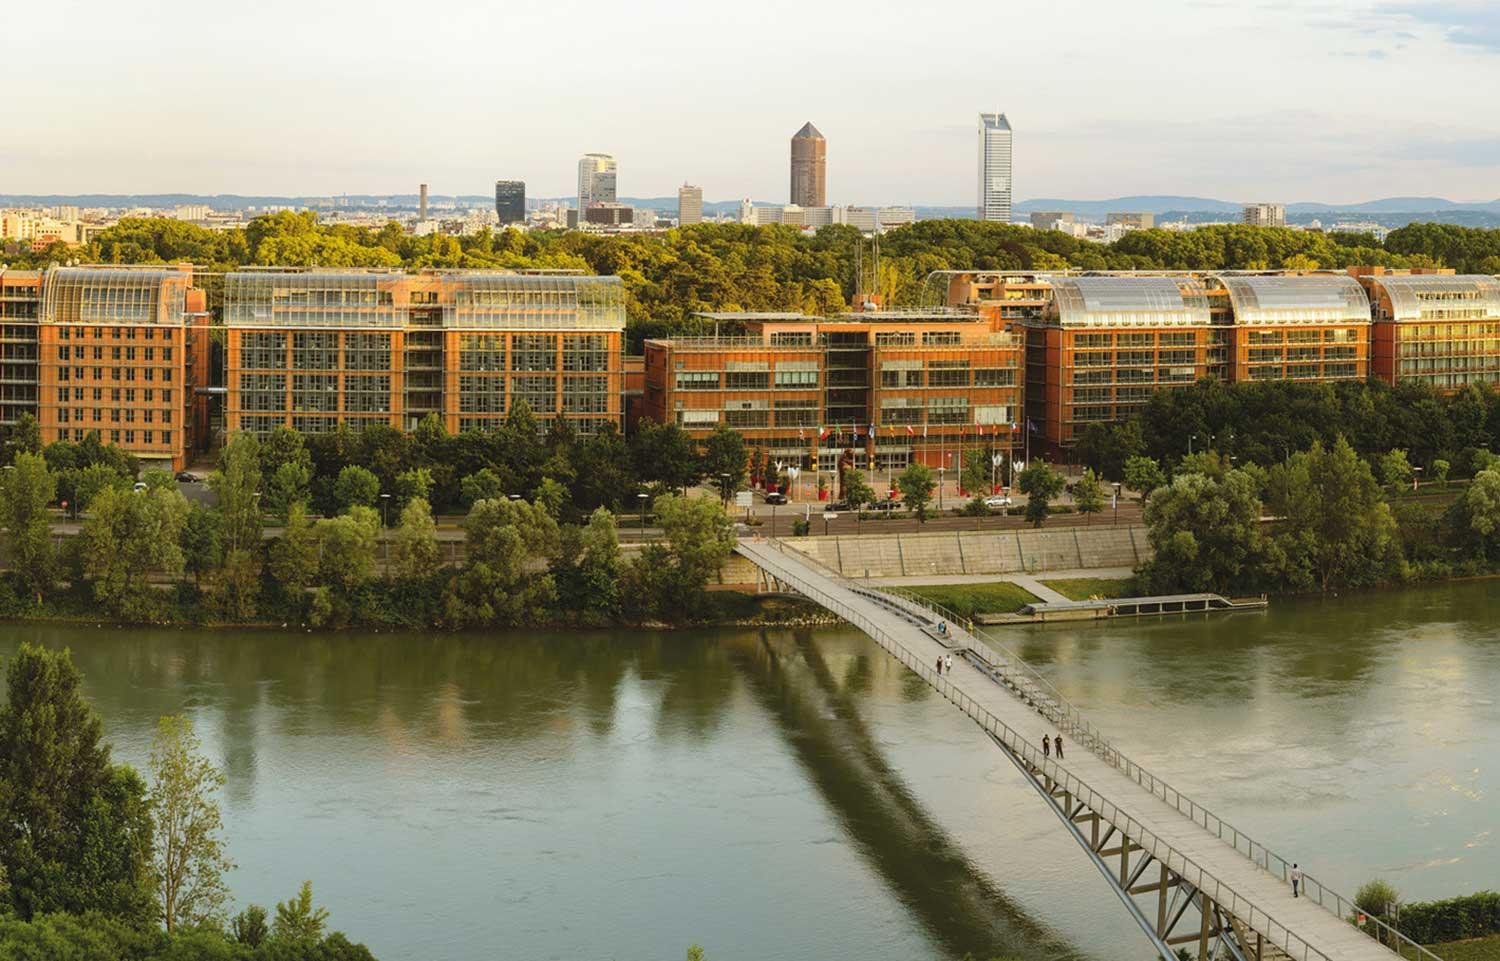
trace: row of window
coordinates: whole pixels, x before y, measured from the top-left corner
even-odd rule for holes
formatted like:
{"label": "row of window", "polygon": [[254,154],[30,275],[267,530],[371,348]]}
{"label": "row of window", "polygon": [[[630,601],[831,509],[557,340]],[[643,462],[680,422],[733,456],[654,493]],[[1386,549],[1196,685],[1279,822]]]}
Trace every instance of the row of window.
{"label": "row of window", "polygon": [[[137,380],[137,372],[140,371],[140,380],[150,382],[160,379],[164,383],[174,382],[174,368],[168,367],[159,369],[151,367],[136,368],[132,367],[111,367],[108,379],[114,381],[133,382]],[[105,380],[104,367],[69,367],[63,366],[57,368],[57,381],[62,382],[73,380],[81,381],[92,380],[98,381]]]}
{"label": "row of window", "polygon": [[159,338],[169,343],[174,341],[176,331],[171,328],[120,326],[101,327],[97,326],[57,326],[55,330],[59,340],[136,340],[139,332],[140,339],[151,340]]}
{"label": "row of window", "polygon": [[[155,431],[150,429],[139,431],[132,429],[110,429],[106,439],[108,443],[119,445],[123,442],[127,446],[136,444],[138,435],[143,446],[156,446],[156,439],[159,435],[161,446],[172,447],[174,433],[170,430]],[[81,443],[92,430],[80,427],[71,429],[72,441]],[[58,428],[55,435],[57,440],[64,441],[69,439],[70,430],[66,428]]]}
{"label": "row of window", "polygon": [[[157,358],[157,348],[153,347],[138,348],[133,346],[114,346],[110,348],[110,359],[115,360],[154,362]],[[90,352],[92,360],[103,360],[105,348],[100,345],[95,345],[90,348],[80,345],[71,346],[62,344],[57,347],[57,356],[60,361],[67,362],[70,358],[80,360],[86,359],[86,354]],[[173,349],[170,345],[161,348],[161,360],[168,362],[173,361]]]}
{"label": "row of window", "polygon": [[109,408],[60,408],[56,411],[58,423],[76,422],[81,423],[91,419],[95,423],[102,423],[106,421],[105,412],[108,411],[108,421],[114,423],[135,423],[139,413],[139,420],[144,423],[152,423],[158,420],[162,423],[169,424],[173,422],[173,412],[171,408],[160,410],[146,408],[142,409],[113,407]]}
{"label": "row of window", "polygon": [[1195,332],[1121,332],[1117,333],[1079,333],[1073,337],[1073,347],[1077,349],[1119,347],[1140,347],[1163,346],[1172,347],[1195,346],[1197,342]]}

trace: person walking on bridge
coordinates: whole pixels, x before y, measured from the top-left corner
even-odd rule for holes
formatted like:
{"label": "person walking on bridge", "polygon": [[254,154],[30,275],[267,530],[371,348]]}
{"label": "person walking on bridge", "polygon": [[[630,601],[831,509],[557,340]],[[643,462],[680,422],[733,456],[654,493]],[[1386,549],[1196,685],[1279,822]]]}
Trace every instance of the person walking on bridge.
{"label": "person walking on bridge", "polygon": [[943,656],[939,655],[936,660],[936,671],[938,675],[942,675],[943,671],[944,661]]}
{"label": "person walking on bridge", "polygon": [[951,654],[947,654],[945,660],[945,667],[946,671],[950,676],[953,666],[953,658]]}
{"label": "person walking on bridge", "polygon": [[1290,875],[1290,879],[1294,894],[1294,898],[1300,897],[1300,889],[1303,879],[1303,873],[1294,861]]}
{"label": "person walking on bridge", "polygon": [[1043,751],[1044,749],[1044,757],[1050,758],[1051,754],[1051,742],[1049,736],[1044,734],[1042,741]]}
{"label": "person walking on bridge", "polygon": [[1064,759],[1063,740],[1059,734],[1054,737],[1054,745],[1056,749],[1056,753],[1059,760]]}

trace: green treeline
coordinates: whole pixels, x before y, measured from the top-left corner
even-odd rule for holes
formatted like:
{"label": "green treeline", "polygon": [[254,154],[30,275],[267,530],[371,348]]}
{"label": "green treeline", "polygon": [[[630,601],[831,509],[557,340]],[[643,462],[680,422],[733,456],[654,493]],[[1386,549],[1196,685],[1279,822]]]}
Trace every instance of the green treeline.
{"label": "green treeline", "polygon": [[[216,231],[169,219],[124,219],[80,249],[58,245],[39,253],[20,252],[9,259],[15,268],[67,261],[128,264],[188,261],[215,272],[247,265],[348,267],[567,268],[621,276],[626,286],[631,342],[637,349],[642,337],[695,329],[694,311],[795,310],[825,315],[843,310],[856,290],[856,272],[864,265],[864,286],[895,306],[920,304],[927,274],[943,269],[1200,269],[1342,268],[1350,265],[1447,266],[1462,272],[1500,273],[1500,230],[1417,223],[1392,231],[1381,245],[1372,236],[1224,225],[1180,232],[1157,229],[1131,232],[1113,245],[1101,245],[1056,232],[968,220],[920,221],[883,236],[878,277],[866,242],[855,227],[829,226],[809,235],[790,227],[705,224],[654,234],[603,235],[578,232],[484,231],[470,237],[408,236],[397,223],[378,229],[318,224],[315,214],[285,212],[256,218],[240,230]],[[217,278],[204,280],[214,306]]]}
{"label": "green treeline", "polygon": [[1377,381],[1318,384],[1283,382],[1228,384],[1206,380],[1188,389],[1157,392],[1138,419],[1092,428],[1077,448],[1079,459],[1104,475],[1146,495],[1145,518],[1156,557],[1141,571],[1145,588],[1153,592],[1336,591],[1420,578],[1491,573],[1500,568],[1500,456],[1500,394],[1476,384],[1448,397],[1414,383],[1392,389]]}
{"label": "green treeline", "polygon": [[[499,430],[448,435],[434,416],[409,435],[384,427],[307,437],[283,428],[262,440],[238,435],[225,446],[209,483],[216,505],[192,504],[164,471],[136,476],[134,459],[88,435],[82,443],[58,442],[41,449],[35,422],[25,417],[6,447],[9,463],[0,475],[0,522],[6,530],[0,616],[104,616],[132,622],[288,622],[334,627],[356,624],[446,628],[553,624],[684,623],[733,616],[740,600],[705,589],[733,548],[734,527],[717,499],[676,495],[709,472],[737,488],[745,477],[746,448],[737,434],[723,430],[699,451],[680,428],[645,424],[629,444],[612,429],[581,439],[562,426],[543,436],[525,405],[517,405]],[[626,563],[618,542],[616,518],[648,514],[662,535]],[[54,504],[79,515],[77,536],[54,538]],[[463,515],[441,533],[434,511]]]}
{"label": "green treeline", "polygon": [[6,699],[0,711],[0,961],[375,961],[368,949],[327,928],[328,912],[314,904],[310,882],[272,912],[253,904],[231,918],[224,875],[234,867],[226,856],[217,797],[224,776],[205,759],[189,722],[183,717],[163,718],[151,749],[149,782],[130,766],[113,763],[100,720],[82,695],[82,679],[67,653],[24,644],[6,666]]}

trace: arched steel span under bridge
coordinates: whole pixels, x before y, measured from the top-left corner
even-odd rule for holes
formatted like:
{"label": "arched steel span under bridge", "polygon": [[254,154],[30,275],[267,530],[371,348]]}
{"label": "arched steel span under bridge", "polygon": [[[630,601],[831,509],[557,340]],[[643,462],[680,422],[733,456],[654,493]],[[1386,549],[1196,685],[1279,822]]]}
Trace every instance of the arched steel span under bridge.
{"label": "arched steel span under bridge", "polygon": [[[1442,960],[1374,918],[1364,919],[1349,900],[1304,873],[1304,898],[1293,899],[1290,884],[1291,862],[1243,833],[1125,756],[1039,675],[988,637],[983,641],[962,621],[905,595],[869,589],[824,570],[796,551],[784,550],[773,540],[741,540],[735,550],[756,565],[764,590],[799,593],[857,627],[972,719],[1014,764],[1100,872],[1164,961],[1176,961],[1176,949],[1194,944],[1199,961],[1221,956],[1241,961],[1391,961],[1394,953],[1419,961]],[[1070,739],[1066,760],[1048,757],[1029,738],[1039,716]],[[939,675],[934,668],[939,655],[955,654],[954,671]]]}

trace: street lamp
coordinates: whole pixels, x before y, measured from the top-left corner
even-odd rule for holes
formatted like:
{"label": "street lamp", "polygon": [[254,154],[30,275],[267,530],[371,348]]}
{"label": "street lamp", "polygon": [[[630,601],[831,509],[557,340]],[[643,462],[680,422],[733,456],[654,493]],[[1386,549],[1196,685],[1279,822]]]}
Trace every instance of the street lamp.
{"label": "street lamp", "polygon": [[390,574],[389,555],[389,522],[388,511],[391,494],[382,492],[381,496],[384,527],[381,533],[383,552],[383,563],[385,576],[389,578]]}
{"label": "street lamp", "polygon": [[640,538],[643,542],[645,538],[645,527],[646,503],[649,495],[644,492],[638,492],[637,496],[640,513]]}
{"label": "street lamp", "polygon": [[389,524],[388,509],[391,496],[389,493],[381,493],[380,497],[382,504],[382,514],[384,526],[388,528]]}
{"label": "street lamp", "polygon": [[940,465],[938,469],[939,475],[939,509],[940,513],[944,510],[943,503],[945,481],[946,465]]}
{"label": "street lamp", "polygon": [[1114,514],[1114,524],[1118,526],[1118,508],[1122,485],[1120,482],[1114,482],[1113,486],[1114,488],[1113,510]]}
{"label": "street lamp", "polygon": [[720,472],[718,475],[721,481],[721,502],[727,505],[729,494],[729,482],[731,476],[729,472]]}
{"label": "street lamp", "polygon": [[1424,468],[1421,466],[1414,466],[1413,487],[1414,492],[1419,490],[1420,475]]}
{"label": "street lamp", "polygon": [[823,516],[825,527],[825,536],[827,536],[829,532],[829,522],[838,516],[835,512],[824,511]]}

